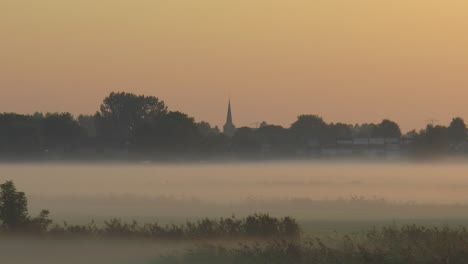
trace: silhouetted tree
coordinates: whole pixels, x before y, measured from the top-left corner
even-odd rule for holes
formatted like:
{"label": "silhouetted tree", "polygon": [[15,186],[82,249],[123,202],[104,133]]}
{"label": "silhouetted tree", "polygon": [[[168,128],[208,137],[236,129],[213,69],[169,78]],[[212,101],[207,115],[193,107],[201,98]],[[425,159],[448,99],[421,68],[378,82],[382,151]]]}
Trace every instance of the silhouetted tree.
{"label": "silhouetted tree", "polygon": [[316,115],[299,115],[297,121],[292,124],[290,128],[293,133],[301,140],[318,139],[322,139],[326,133],[326,129],[327,125],[322,118]]}
{"label": "silhouetted tree", "polygon": [[353,134],[353,137],[360,138],[369,138],[373,136],[374,135],[374,131],[377,129],[377,125],[372,123],[367,123],[363,124],[358,124],[354,126],[352,130]]}
{"label": "silhouetted tree", "polygon": [[456,144],[467,140],[467,128],[465,123],[463,119],[458,117],[457,118],[453,118],[448,128],[448,137],[449,135],[451,141]]}
{"label": "silhouetted tree", "polygon": [[351,138],[352,136],[352,126],[347,124],[339,123],[335,123],[337,124],[330,124],[328,127],[328,137],[332,139],[333,140],[340,138],[342,139],[345,138]]}
{"label": "silhouetted tree", "polygon": [[80,126],[85,132],[88,137],[92,138],[96,137],[96,132],[95,117],[92,115],[79,115],[77,120]]}
{"label": "silhouetted tree", "polygon": [[217,153],[222,151],[226,149],[228,139],[225,135],[221,133],[219,128],[217,126],[213,127],[207,122],[202,121],[202,122],[196,124],[201,138],[200,143],[198,147],[200,152],[208,153],[213,152]]}
{"label": "silhouetted tree", "polygon": [[2,223],[3,228],[9,231],[15,231],[19,230],[27,225],[28,221],[28,217],[27,198],[23,192],[18,192],[13,182],[12,181],[8,181],[0,185],[0,219]]}
{"label": "silhouetted tree", "polygon": [[439,126],[441,125],[434,126],[430,124],[425,129],[420,131],[414,138],[414,146],[416,150],[420,153],[430,154],[443,153],[448,153],[450,144],[448,128],[444,126]]}
{"label": "silhouetted tree", "polygon": [[211,127],[211,126],[208,122],[202,121],[198,123],[196,123],[196,125],[200,134],[205,137],[211,136],[215,136],[219,134],[220,132],[219,128],[217,126],[215,127]]}
{"label": "silhouetted tree", "polygon": [[247,127],[242,127],[237,129],[234,135],[231,140],[232,142],[232,147],[235,151],[246,152],[254,152],[259,150],[260,149],[260,145],[255,134],[255,130]]}
{"label": "silhouetted tree", "polygon": [[380,138],[400,138],[402,134],[399,125],[396,123],[387,119],[386,119],[376,126],[376,127],[372,134],[373,137]]}
{"label": "silhouetted tree", "polygon": [[265,127],[270,125],[265,121],[262,121],[259,126],[259,128]]}
{"label": "silhouetted tree", "polygon": [[289,130],[280,126],[273,125],[269,125],[265,124],[260,126],[260,128],[255,131],[255,135],[258,139],[256,141],[260,143],[265,147],[271,148],[270,151],[287,153],[293,150],[293,143],[294,143],[292,134]]}
{"label": "silhouetted tree", "polygon": [[31,116],[9,113],[0,114],[0,152],[9,153],[32,153],[40,151],[42,146],[41,129],[42,117],[38,116]]}
{"label": "silhouetted tree", "polygon": [[136,95],[134,94],[122,92],[117,93],[113,92],[107,97],[106,97],[100,107],[100,111],[95,116],[97,133],[100,138],[105,139],[109,139],[117,144],[125,143],[136,128],[145,122],[153,120],[167,114],[167,108],[164,103],[164,102],[153,96]]}
{"label": "silhouetted tree", "polygon": [[201,135],[197,126],[193,118],[181,112],[169,112],[153,120],[149,120],[138,127],[133,134],[133,137],[136,142],[138,147],[143,148],[152,147],[175,150],[180,149],[186,149],[197,145],[200,141]]}
{"label": "silhouetted tree", "polygon": [[46,144],[47,148],[56,148],[69,149],[73,146],[77,144],[80,139],[84,134],[84,132],[78,123],[71,114],[67,113],[47,113],[43,120],[43,129],[44,137]]}

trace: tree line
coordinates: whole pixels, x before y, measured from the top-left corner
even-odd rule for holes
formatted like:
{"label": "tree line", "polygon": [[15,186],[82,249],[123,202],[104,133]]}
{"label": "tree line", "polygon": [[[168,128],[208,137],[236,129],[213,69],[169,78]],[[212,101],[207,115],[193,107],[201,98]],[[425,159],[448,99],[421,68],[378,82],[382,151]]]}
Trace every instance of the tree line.
{"label": "tree line", "polygon": [[403,135],[399,126],[396,122],[386,119],[378,123],[355,124],[335,123],[328,123],[316,115],[300,115],[289,128],[262,122],[258,128],[240,127],[232,137],[227,137],[216,127],[211,126],[207,121],[196,122],[194,118],[182,112],[169,110],[165,103],[157,97],[121,92],[111,92],[103,101],[95,115],[81,115],[76,118],[69,113],[35,113],[31,115],[24,115],[13,113],[0,113],[0,154],[3,158],[14,157],[109,157],[139,155],[148,157],[161,157],[173,155],[216,155],[223,154],[230,155],[250,153],[274,153],[280,155],[296,155],[311,147],[333,145],[339,139],[362,138],[408,138],[411,143],[409,148],[413,154],[432,154],[467,153],[467,130],[464,120],[459,117],[454,118],[448,126],[430,125],[419,131],[414,130]]}

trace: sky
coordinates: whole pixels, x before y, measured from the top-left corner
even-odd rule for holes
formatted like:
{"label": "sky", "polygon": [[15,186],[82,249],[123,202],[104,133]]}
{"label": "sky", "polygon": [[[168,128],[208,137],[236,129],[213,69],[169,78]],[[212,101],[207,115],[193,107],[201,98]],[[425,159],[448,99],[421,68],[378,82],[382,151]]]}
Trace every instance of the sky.
{"label": "sky", "polygon": [[237,126],[252,126],[261,121],[288,126],[301,114],[318,114],[327,121],[352,123],[377,122],[386,117],[397,121],[404,130],[424,127],[429,119],[436,119],[438,123],[447,124],[453,116],[468,117],[468,1],[462,0],[198,0],[0,0],[0,112],[31,113],[37,111],[48,112],[95,113],[104,97],[112,91],[123,91],[156,96],[165,101],[171,110],[179,110],[216,125],[222,125],[225,121],[228,96],[232,99],[234,122]]}

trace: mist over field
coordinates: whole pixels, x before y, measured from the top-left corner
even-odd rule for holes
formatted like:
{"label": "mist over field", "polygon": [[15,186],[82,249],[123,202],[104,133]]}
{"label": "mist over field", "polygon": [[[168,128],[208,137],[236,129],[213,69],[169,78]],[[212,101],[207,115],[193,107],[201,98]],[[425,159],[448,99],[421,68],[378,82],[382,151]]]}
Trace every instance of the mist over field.
{"label": "mist over field", "polygon": [[452,0],[321,0],[234,0],[159,1],[139,0],[0,0],[0,264],[405,264],[468,264],[468,102],[468,15],[468,1]]}
{"label": "mist over field", "polygon": [[[192,219],[227,217],[232,215],[243,216],[259,212],[268,213],[274,216],[294,216],[302,226],[305,235],[328,235],[359,232],[390,224],[422,224],[430,226],[465,226],[468,219],[468,179],[466,175],[468,164],[460,162],[412,163],[406,162],[340,162],[296,161],[292,162],[186,163],[139,163],[5,163],[0,165],[0,181],[13,180],[18,188],[28,194],[29,208],[33,214],[44,208],[51,210],[51,217],[54,221],[75,224],[85,224],[94,219],[98,225],[113,217],[142,222],[158,221],[164,224],[179,224]],[[98,240],[41,240],[20,238],[11,240],[0,240],[2,260],[12,263],[77,263],[123,263],[153,263],[160,255],[181,254],[194,246],[193,242],[164,243],[133,240],[102,241]],[[28,255],[18,254],[23,250],[28,250]]]}
{"label": "mist over field", "polygon": [[61,264],[65,263],[74,264],[148,264],[154,259],[157,254],[171,252],[177,246],[168,246],[161,243],[154,244],[131,241],[95,241],[77,240],[67,241],[63,240],[55,241],[14,239],[12,240],[0,240],[1,263],[28,264]]}
{"label": "mist over field", "polygon": [[[298,219],[305,236],[333,237],[331,241],[339,239],[342,234],[357,234],[373,228],[394,225],[418,224],[437,227],[450,226],[454,228],[465,226],[468,219],[468,180],[465,176],[468,169],[468,164],[457,162],[418,163],[400,162],[334,162],[302,161],[284,162],[170,163],[5,163],[0,165],[0,181],[13,180],[18,189],[27,193],[30,211],[33,215],[45,208],[51,210],[51,218],[58,223],[65,221],[70,224],[85,224],[94,219],[99,227],[108,219],[117,217],[127,221],[136,220],[142,223],[182,224],[186,221],[208,217],[213,219],[235,215],[241,217],[258,212],[267,213],[277,217],[292,216]],[[83,263],[142,264],[157,263],[161,256],[182,256],[204,241],[161,242],[145,240],[69,239],[38,239],[20,238],[0,239],[0,252],[3,261],[17,264],[42,263],[53,264],[66,263],[79,264]],[[217,245],[235,247],[220,241]],[[181,263],[199,263],[190,260]]]}
{"label": "mist over field", "polygon": [[[19,188],[28,194],[31,210],[50,209],[54,219],[72,221],[97,220],[115,216],[133,219],[175,221],[208,216],[242,215],[259,211],[282,215],[293,215],[305,220],[338,218],[342,219],[399,219],[424,217],[449,218],[468,217],[468,214],[458,209],[468,204],[468,179],[466,175],[468,165],[464,163],[435,163],[427,164],[392,162],[340,162],[313,162],[218,163],[184,164],[88,164],[84,163],[0,164],[0,180],[13,180]],[[358,209],[355,214],[347,211],[360,205],[365,205],[365,216]],[[398,207],[403,210],[391,210]]]}

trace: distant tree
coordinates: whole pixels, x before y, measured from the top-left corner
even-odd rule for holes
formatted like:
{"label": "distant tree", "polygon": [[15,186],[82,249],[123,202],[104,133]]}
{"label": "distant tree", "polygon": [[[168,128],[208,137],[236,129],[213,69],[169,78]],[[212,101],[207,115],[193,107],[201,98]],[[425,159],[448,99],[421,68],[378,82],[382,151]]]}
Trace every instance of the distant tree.
{"label": "distant tree", "polygon": [[373,130],[372,136],[378,138],[400,138],[402,134],[399,125],[396,123],[387,119],[385,119],[379,124],[377,126],[374,131]]}
{"label": "distant tree", "polygon": [[41,127],[42,121],[42,117],[31,116],[9,113],[0,114],[0,152],[13,153],[20,153],[22,154],[40,151],[42,144]]}
{"label": "distant tree", "polygon": [[83,135],[84,132],[77,122],[70,113],[47,113],[43,119],[43,129],[44,137],[46,144],[48,148],[58,148],[56,147],[68,148],[72,146],[77,144],[79,140]]}
{"label": "distant tree", "polygon": [[290,129],[299,139],[303,140],[316,139],[320,139],[324,137],[326,132],[327,125],[322,118],[316,115],[299,115],[296,122],[291,125]]}
{"label": "distant tree", "polygon": [[96,132],[95,117],[92,115],[79,115],[77,120],[80,126],[85,132],[87,136],[92,138],[96,137]]}
{"label": "distant tree", "polygon": [[374,132],[377,128],[377,125],[372,123],[366,123],[364,124],[357,124],[352,128],[353,137],[360,138],[369,138],[373,136]]}
{"label": "distant tree", "polygon": [[258,142],[265,146],[271,147],[271,151],[279,151],[286,152],[291,150],[293,145],[293,138],[291,132],[287,129],[280,126],[272,125],[263,125],[258,129],[254,131],[256,138],[256,142]]}
{"label": "distant tree", "polygon": [[262,121],[259,126],[259,128],[265,127],[270,125],[265,121]]}
{"label": "distant tree", "polygon": [[199,146],[199,152],[218,152],[224,149],[226,144],[227,138],[222,134],[217,126],[213,127],[207,122],[202,121],[196,124],[199,133],[201,138]]}
{"label": "distant tree", "polygon": [[27,199],[23,192],[18,192],[13,182],[12,181],[8,181],[0,185],[0,219],[2,223],[3,228],[9,231],[16,231],[24,228],[27,224],[29,220],[28,216]]}
{"label": "distant tree", "polygon": [[31,117],[36,123],[38,122],[42,122],[42,121],[44,118],[44,114],[40,112],[35,112]]}
{"label": "distant tree", "polygon": [[235,134],[234,135],[231,140],[232,142],[232,146],[234,150],[242,152],[254,152],[259,150],[260,145],[256,136],[254,129],[247,127],[242,127],[237,129]]}
{"label": "distant tree", "polygon": [[352,130],[353,127],[350,125],[341,123],[337,123],[335,124],[331,124],[328,126],[328,130],[329,132],[327,133],[329,137],[331,137],[332,140],[334,140],[338,138],[351,138],[353,133]]}
{"label": "distant tree", "polygon": [[282,126],[272,125],[265,125],[263,126],[259,126],[261,127],[256,130],[257,135],[262,139],[264,139],[269,142],[279,141],[283,141],[287,138],[283,138],[289,134],[287,129],[283,128]]}
{"label": "distant tree", "polygon": [[199,143],[201,136],[199,129],[193,118],[181,112],[170,112],[157,118],[144,123],[137,128],[133,133],[133,137],[137,145],[142,148],[157,147],[166,149],[171,148],[174,150],[180,149],[184,149],[195,146]]}
{"label": "distant tree", "polygon": [[69,149],[73,146],[77,146],[83,135],[83,131],[71,114],[67,113],[50,113],[44,114],[40,113],[36,113],[32,115],[6,114],[0,114],[0,152],[25,155],[43,153],[45,149]]}
{"label": "distant tree", "polygon": [[453,143],[458,143],[466,140],[467,138],[467,128],[465,123],[463,119],[459,117],[455,118],[453,118],[448,128],[448,135]]}
{"label": "distant tree", "polygon": [[136,95],[134,94],[122,92],[117,93],[113,92],[107,97],[106,97],[100,107],[100,111],[95,115],[96,121],[96,127],[98,136],[102,138],[106,138],[111,140],[118,144],[124,143],[138,126],[139,126],[145,122],[155,119],[167,114],[167,108],[164,102],[153,96]]}
{"label": "distant tree", "polygon": [[404,136],[405,137],[409,139],[413,139],[418,136],[418,132],[417,131],[413,129],[413,130],[407,132]]}
{"label": "distant tree", "polygon": [[429,125],[424,129],[420,131],[414,138],[414,142],[413,145],[416,151],[425,154],[430,154],[445,153],[449,151],[450,144],[449,137],[449,132],[447,127],[438,125],[437,126]]}
{"label": "distant tree", "polygon": [[211,127],[211,126],[208,122],[202,121],[198,123],[196,123],[196,125],[200,134],[205,137],[210,136],[218,135],[220,132],[219,128],[217,127]]}

